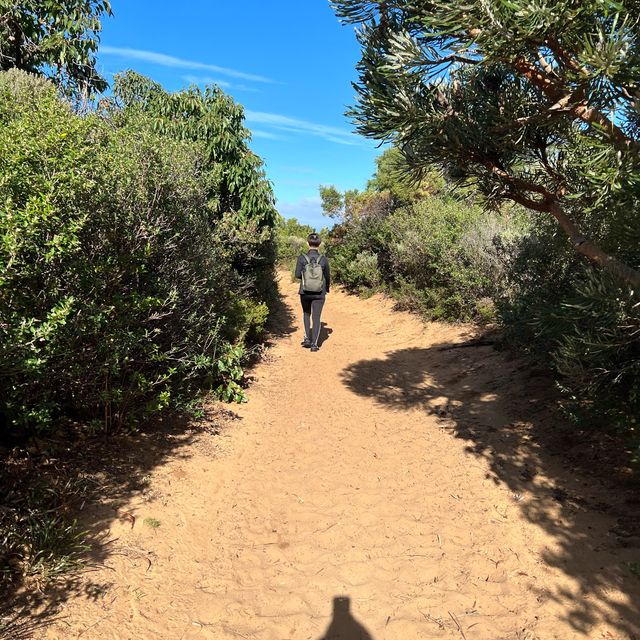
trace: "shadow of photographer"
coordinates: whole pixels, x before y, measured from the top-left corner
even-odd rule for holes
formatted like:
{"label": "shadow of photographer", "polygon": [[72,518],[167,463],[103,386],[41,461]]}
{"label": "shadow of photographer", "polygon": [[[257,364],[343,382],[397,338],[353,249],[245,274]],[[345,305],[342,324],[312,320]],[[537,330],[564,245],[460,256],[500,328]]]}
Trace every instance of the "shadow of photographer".
{"label": "shadow of photographer", "polygon": [[369,633],[363,625],[354,618],[351,612],[351,602],[349,597],[345,596],[338,596],[333,598],[333,606],[332,619],[324,634],[317,640],[374,640],[373,636]]}

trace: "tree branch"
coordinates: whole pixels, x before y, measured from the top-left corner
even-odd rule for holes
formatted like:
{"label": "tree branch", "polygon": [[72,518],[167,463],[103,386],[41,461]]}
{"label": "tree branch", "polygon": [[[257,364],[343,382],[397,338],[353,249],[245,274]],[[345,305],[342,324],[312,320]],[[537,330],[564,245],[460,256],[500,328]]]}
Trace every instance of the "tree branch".
{"label": "tree branch", "polygon": [[580,65],[562,46],[555,36],[551,36],[546,39],[546,44],[553,53],[558,62],[573,70],[585,76],[589,76],[588,70]]}
{"label": "tree branch", "polygon": [[507,197],[517,203],[527,208],[540,213],[550,213],[549,203],[544,200],[535,200],[527,197],[515,190],[510,189]]}
{"label": "tree branch", "polygon": [[552,105],[546,110],[541,113],[517,119],[512,122],[490,129],[494,133],[501,134],[513,129],[521,128],[529,124],[553,120],[572,111],[572,108],[568,106],[576,96],[574,93],[563,97]]}
{"label": "tree branch", "polygon": [[544,187],[535,183],[513,176],[490,161],[487,161],[483,163],[494,175],[507,182],[518,190],[535,193],[542,195],[545,200],[553,199],[555,196]]}
{"label": "tree branch", "polygon": [[[572,107],[570,114],[590,125],[597,124],[604,130],[611,141],[618,146],[626,150],[632,150],[640,153],[640,143],[624,133],[625,132],[598,110],[583,100],[578,104]],[[511,63],[513,67],[533,84],[543,91],[549,98],[557,102],[571,98],[576,92],[568,92],[565,86],[550,77],[524,58],[520,57]]]}
{"label": "tree branch", "polygon": [[[629,284],[640,291],[640,271],[626,265],[604,251],[581,233],[577,225],[564,210],[558,198],[546,188],[511,175],[488,160],[485,165],[491,172],[505,182],[508,187],[506,197],[523,206],[538,212],[550,214],[554,217],[569,238],[577,252],[585,256],[595,264],[607,270],[615,276]],[[522,191],[540,194],[542,198],[537,200],[528,196]]]}
{"label": "tree branch", "polygon": [[554,201],[551,204],[550,214],[554,216],[560,225],[571,240],[577,252],[583,255],[599,266],[605,269],[623,281],[634,287],[635,290],[640,290],[640,271],[632,268],[606,253],[602,249],[580,233],[576,225],[568,216],[558,201]]}
{"label": "tree branch", "polygon": [[[557,62],[586,78],[590,75],[588,69],[582,65],[568,52],[564,48],[556,37],[551,36],[546,39],[547,46],[551,50],[555,57]],[[639,96],[627,87],[620,85],[620,91],[623,97],[635,104]]]}
{"label": "tree branch", "polygon": [[541,66],[545,72],[548,76],[558,76],[553,68],[538,49],[536,50],[537,54],[538,60]]}

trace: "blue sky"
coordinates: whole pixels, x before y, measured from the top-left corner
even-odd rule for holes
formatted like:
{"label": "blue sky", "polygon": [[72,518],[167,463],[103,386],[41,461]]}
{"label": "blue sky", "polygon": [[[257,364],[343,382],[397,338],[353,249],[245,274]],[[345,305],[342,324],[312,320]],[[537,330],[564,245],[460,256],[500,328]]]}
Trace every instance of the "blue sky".
{"label": "blue sky", "polygon": [[326,0],[184,0],[178,3],[159,0],[112,0],[113,17],[104,20],[98,66],[106,76],[130,68],[149,76],[170,90],[176,90],[192,84],[214,83],[246,107],[246,125],[253,131],[252,149],[265,160],[267,173],[274,186],[280,212],[320,228],[331,222],[321,214],[318,184],[334,184],[340,189],[363,188],[375,169],[374,159],[380,152],[372,142],[352,133],[353,126],[343,113],[355,101],[351,81],[356,79],[355,65],[359,59],[359,49],[352,27],[341,26]]}

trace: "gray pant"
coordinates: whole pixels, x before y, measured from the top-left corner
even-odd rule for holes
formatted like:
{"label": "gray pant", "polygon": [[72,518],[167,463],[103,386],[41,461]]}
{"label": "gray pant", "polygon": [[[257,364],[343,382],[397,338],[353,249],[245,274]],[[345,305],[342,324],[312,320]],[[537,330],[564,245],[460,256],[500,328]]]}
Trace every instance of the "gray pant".
{"label": "gray pant", "polygon": [[[303,311],[303,320],[304,324],[305,338],[311,340],[312,344],[316,345],[320,334],[321,326],[321,315],[325,299],[323,298],[315,299],[311,300],[302,295],[301,300]],[[313,319],[313,331],[311,328],[311,322]]]}

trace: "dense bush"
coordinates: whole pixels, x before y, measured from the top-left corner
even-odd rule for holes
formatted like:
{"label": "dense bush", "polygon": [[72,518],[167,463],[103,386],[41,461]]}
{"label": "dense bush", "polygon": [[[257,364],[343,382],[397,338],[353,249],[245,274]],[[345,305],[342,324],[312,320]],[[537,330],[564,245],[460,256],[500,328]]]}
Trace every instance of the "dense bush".
{"label": "dense bush", "polygon": [[582,426],[625,433],[637,447],[640,443],[638,420],[640,413],[640,299],[638,293],[608,275],[584,264],[550,222],[543,219],[531,224],[517,208],[492,214],[442,195],[422,198],[392,211],[389,215],[366,215],[361,208],[333,229],[330,249],[336,279],[355,292],[384,287],[402,307],[431,319],[491,321],[501,323],[512,342],[555,370],[568,415]]}
{"label": "dense bush", "polygon": [[349,289],[363,293],[369,290],[374,290],[380,286],[381,282],[381,276],[378,265],[378,255],[369,250],[365,249],[358,252],[356,246],[352,257],[343,253],[338,250],[332,253],[332,263],[340,281]]}
{"label": "dense bush", "polygon": [[277,247],[278,259],[281,264],[290,265],[300,255],[308,249],[307,242],[308,235],[314,231],[313,227],[299,222],[294,218],[280,220],[277,230]]}
{"label": "dense bush", "polygon": [[[17,72],[0,74],[0,373],[0,416],[4,429],[28,428],[49,429],[64,419],[81,420],[106,429],[143,417],[190,397],[201,387],[217,389],[228,398],[240,398],[238,363],[242,355],[242,337],[258,331],[266,319],[266,297],[272,265],[271,228],[276,213],[252,220],[247,202],[235,202],[243,207],[240,223],[234,209],[213,198],[212,172],[223,173],[224,163],[211,163],[211,146],[200,140],[177,136],[158,127],[157,120],[142,110],[113,110],[78,117],[46,82]],[[249,254],[257,265],[251,269],[238,266]]]}
{"label": "dense bush", "polygon": [[531,233],[519,243],[511,268],[504,274],[510,295],[499,301],[499,315],[509,337],[519,347],[555,369],[567,412],[579,425],[624,433],[629,437],[640,457],[640,441],[638,421],[640,414],[640,298],[638,292],[603,272],[586,265],[567,247],[551,224],[539,220]]}
{"label": "dense bush", "polygon": [[391,264],[400,286],[399,293],[408,308],[415,304],[425,316],[434,319],[481,319],[485,314],[486,301],[499,294],[496,272],[502,268],[499,241],[503,234],[514,233],[509,226],[509,218],[495,216],[491,227],[485,228],[482,212],[476,207],[447,198],[430,198],[421,201],[409,208],[397,210],[389,219],[391,242],[389,247]]}
{"label": "dense bush", "polygon": [[508,247],[521,235],[522,224],[515,214],[493,215],[488,223],[479,208],[443,195],[424,198],[394,210],[388,215],[357,215],[334,230],[331,254],[337,279],[352,289],[365,289],[384,285],[397,300],[402,308],[418,311],[427,318],[453,320],[470,319],[487,320],[492,317],[492,299],[500,294],[501,281],[499,277],[509,259]]}
{"label": "dense bush", "polygon": [[[327,252],[331,259],[331,265],[335,280],[342,283],[349,289],[362,292],[381,284],[383,280],[381,265],[384,261],[384,250],[388,243],[388,225],[386,224],[387,212],[382,212],[375,203],[372,210],[368,210],[363,213],[358,209],[340,224],[335,226],[329,233]],[[367,197],[366,205],[379,199],[376,193]],[[361,194],[358,199],[364,200]]]}
{"label": "dense bush", "polygon": [[[400,307],[417,312],[429,319],[490,321],[499,323],[512,343],[555,371],[567,414],[580,425],[625,433],[640,451],[639,419],[640,407],[640,293],[589,265],[570,247],[553,222],[544,218],[529,220],[520,208],[503,207],[501,212],[487,212],[472,203],[480,198],[472,189],[452,194],[432,179],[438,193],[430,194],[428,189],[410,191],[404,182],[401,189],[394,187],[395,173],[402,160],[386,151],[387,161],[378,161],[378,172],[364,193],[352,192],[342,195],[333,188],[323,187],[325,208],[332,203],[330,214],[342,216],[342,221],[332,229],[330,250],[336,279],[356,292],[383,288],[397,300]],[[640,256],[631,219],[623,224],[603,227],[594,220],[590,226],[594,237],[634,265]]]}
{"label": "dense bush", "polygon": [[175,141],[193,141],[200,149],[200,181],[206,197],[209,223],[227,262],[235,275],[235,283],[228,291],[243,301],[242,306],[255,299],[267,301],[275,295],[273,268],[276,259],[275,228],[279,220],[270,183],[266,178],[261,159],[252,152],[247,143],[251,133],[244,126],[244,112],[242,107],[213,84],[203,90],[194,87],[175,93],[168,93],[158,83],[130,71],[116,76],[113,88],[113,98],[106,102],[107,117],[121,126],[141,121],[153,127],[153,131]]}
{"label": "dense bush", "polygon": [[590,419],[595,414],[600,418],[600,422],[609,428],[627,433],[640,453],[640,296],[602,272],[589,271],[577,285],[575,295],[563,301],[555,318],[560,326],[551,333],[560,337],[553,351],[554,364],[561,376],[560,385],[567,399],[567,409],[579,420]]}

